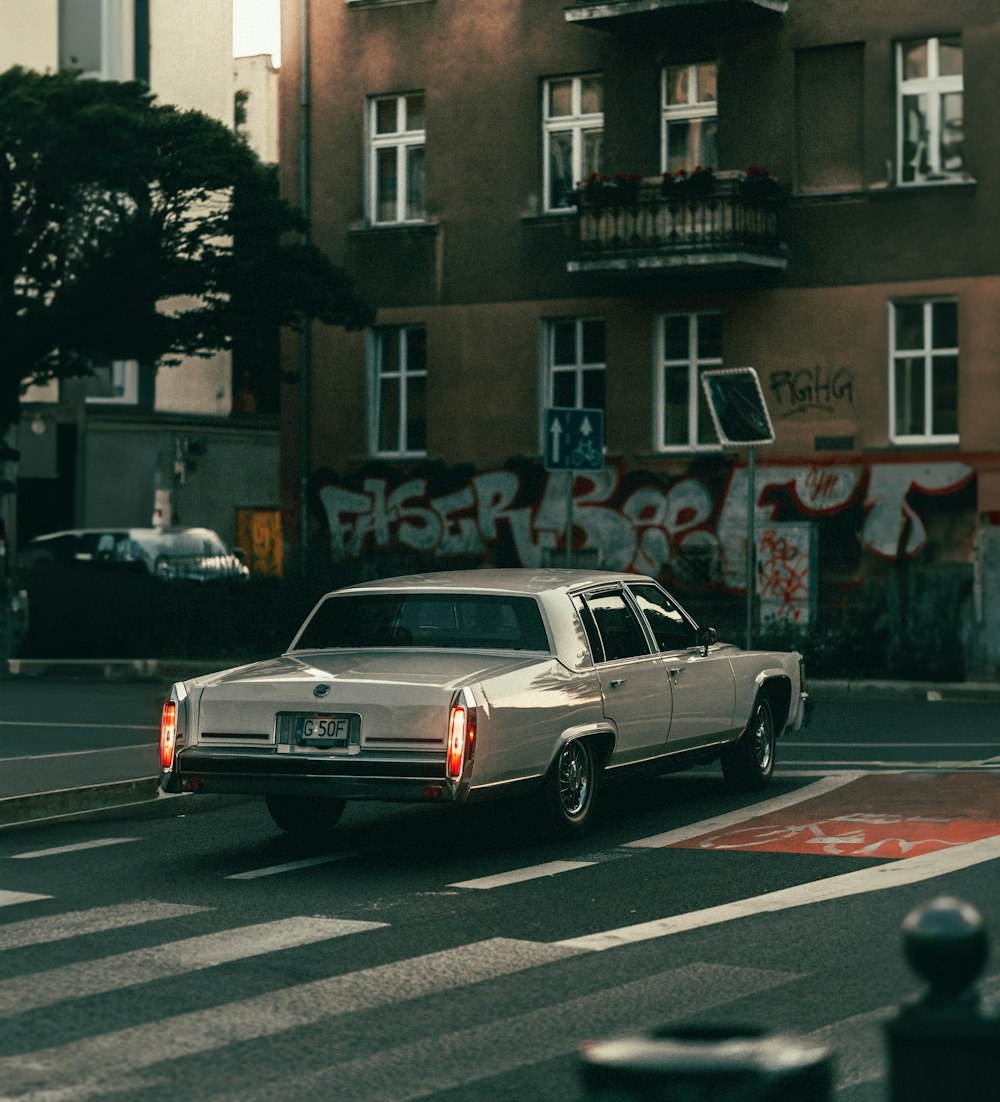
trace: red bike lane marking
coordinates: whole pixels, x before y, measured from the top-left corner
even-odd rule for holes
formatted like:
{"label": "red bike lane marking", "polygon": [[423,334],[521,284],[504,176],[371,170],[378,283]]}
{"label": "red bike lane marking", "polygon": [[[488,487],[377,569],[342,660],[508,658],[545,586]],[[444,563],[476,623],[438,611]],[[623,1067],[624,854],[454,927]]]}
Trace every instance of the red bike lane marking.
{"label": "red bike lane marking", "polygon": [[906,858],[1000,834],[1000,776],[993,774],[957,773],[871,774],[857,779],[833,792],[763,816],[671,844],[675,848],[805,853],[876,858]]}

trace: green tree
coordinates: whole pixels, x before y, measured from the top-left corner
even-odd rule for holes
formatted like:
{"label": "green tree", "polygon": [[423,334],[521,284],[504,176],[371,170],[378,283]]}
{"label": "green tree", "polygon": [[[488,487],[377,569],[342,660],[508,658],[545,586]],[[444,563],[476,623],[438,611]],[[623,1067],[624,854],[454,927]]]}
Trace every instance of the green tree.
{"label": "green tree", "polygon": [[346,278],[317,248],[303,240],[304,218],[278,195],[274,175],[233,131],[206,115],[159,104],[142,84],[87,80],[74,73],[41,74],[16,67],[0,74],[0,435],[17,420],[21,390],[29,382],[90,373],[94,366],[122,358],[165,363],[233,348],[236,335],[246,348],[268,348],[268,332],[309,318],[355,328],[367,323],[371,315]]}

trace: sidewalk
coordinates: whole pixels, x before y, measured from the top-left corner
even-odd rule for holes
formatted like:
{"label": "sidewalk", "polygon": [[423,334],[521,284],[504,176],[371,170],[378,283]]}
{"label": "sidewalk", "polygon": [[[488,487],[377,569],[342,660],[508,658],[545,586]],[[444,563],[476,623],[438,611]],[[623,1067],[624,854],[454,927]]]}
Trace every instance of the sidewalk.
{"label": "sidewalk", "polygon": [[[0,830],[78,816],[110,817],[127,809],[155,814],[183,814],[176,800],[187,802],[187,795],[168,796],[158,791],[156,750],[152,746],[88,757],[44,756],[5,764],[0,781]],[[5,676],[23,678],[96,679],[151,682],[165,685],[221,669],[226,665],[217,661],[140,659],[126,660],[105,659],[79,660],[10,659]],[[963,700],[1000,701],[1000,683],[943,683],[861,680],[809,679],[810,692],[818,699],[842,694],[903,695],[931,700]],[[200,797],[195,802],[201,808],[240,797]]]}

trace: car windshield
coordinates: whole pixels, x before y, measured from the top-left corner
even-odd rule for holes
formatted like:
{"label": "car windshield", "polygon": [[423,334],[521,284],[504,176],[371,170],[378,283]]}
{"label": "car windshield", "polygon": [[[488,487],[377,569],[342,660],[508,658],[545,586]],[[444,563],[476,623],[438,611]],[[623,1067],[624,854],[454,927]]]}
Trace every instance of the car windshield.
{"label": "car windshield", "polygon": [[153,535],[136,535],[136,541],[152,559],[162,558],[186,558],[220,556],[228,554],[226,547],[215,533],[206,529],[194,529],[189,531],[170,533],[160,533]]}
{"label": "car windshield", "polygon": [[330,597],[318,607],[295,644],[295,650],[339,648],[426,647],[472,649],[549,651],[549,644],[539,608],[534,598],[473,593],[374,593]]}

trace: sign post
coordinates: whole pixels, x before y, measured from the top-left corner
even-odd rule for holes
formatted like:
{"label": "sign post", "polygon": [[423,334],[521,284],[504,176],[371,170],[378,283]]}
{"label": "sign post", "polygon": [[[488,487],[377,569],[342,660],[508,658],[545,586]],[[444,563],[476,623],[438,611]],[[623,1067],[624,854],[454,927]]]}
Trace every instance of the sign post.
{"label": "sign post", "polygon": [[570,407],[546,407],[544,422],[545,469],[550,472],[563,471],[568,473],[565,540],[565,557],[567,569],[572,566],[573,494],[574,473],[578,471],[600,471],[604,465],[604,410]]}
{"label": "sign post", "polygon": [[774,440],[773,427],[756,371],[753,367],[705,371],[701,376],[702,384],[721,444],[748,448],[748,526],[746,568],[746,648],[751,649],[753,641],[753,613],[755,589],[756,559],[755,511],[756,507],[756,447],[761,444],[771,444]]}

